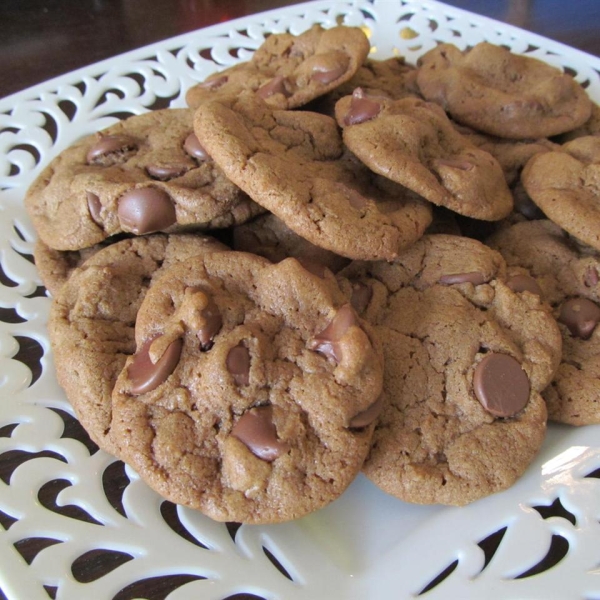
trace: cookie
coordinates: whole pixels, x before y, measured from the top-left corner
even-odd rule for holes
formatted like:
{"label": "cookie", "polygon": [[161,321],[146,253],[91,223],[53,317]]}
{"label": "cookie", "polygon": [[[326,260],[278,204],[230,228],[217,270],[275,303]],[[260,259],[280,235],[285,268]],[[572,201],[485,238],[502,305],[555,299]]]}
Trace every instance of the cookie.
{"label": "cookie", "polygon": [[25,197],[25,205],[40,238],[48,246],[56,250],[77,250],[95,245],[107,238],[123,232],[139,235],[153,232],[226,227],[241,222],[263,211],[248,199],[240,189],[228,180],[200,146],[192,130],[193,111],[186,109],[165,109],[131,117],[112,126],[100,133],[88,136],[64,151],[45,168],[30,187]]}
{"label": "cookie", "polygon": [[529,196],[548,218],[586,244],[600,250],[600,136],[585,136],[564,144],[558,151],[549,152],[532,157],[523,170],[521,178],[524,187]]}
{"label": "cookie", "polygon": [[127,357],[135,352],[134,328],[138,309],[150,285],[170,265],[178,261],[186,261],[204,252],[221,251],[227,248],[211,239],[200,235],[155,235],[123,240],[100,250],[74,271],[58,292],[51,306],[48,327],[58,379],[82,424],[96,445],[113,454],[117,453],[111,438],[111,396],[115,382]]}
{"label": "cookie", "polygon": [[292,257],[298,259],[305,268],[318,275],[323,277],[323,269],[328,267],[334,274],[348,264],[350,260],[314,245],[292,231],[282,221],[272,214],[267,214],[234,228],[232,248],[235,250],[253,253],[267,258],[272,262],[279,262],[285,258]]}
{"label": "cookie", "polygon": [[469,142],[492,155],[499,163],[504,173],[507,183],[511,187],[517,184],[524,165],[536,154],[556,150],[561,146],[545,138],[534,140],[510,140],[482,133],[465,126],[456,125],[457,129]]}
{"label": "cookie", "polygon": [[397,56],[384,60],[379,60],[368,58],[351,79],[310,104],[306,108],[331,116],[335,116],[335,105],[340,98],[350,95],[359,87],[365,94],[385,97],[395,100],[407,97],[421,97],[416,81],[417,71],[415,67],[406,63],[404,57]]}
{"label": "cookie", "polygon": [[368,451],[382,385],[382,357],[367,325],[358,318],[330,273],[324,280],[308,272],[292,257],[274,265],[260,256],[237,252],[211,254],[175,266],[150,288],[137,315],[136,329],[137,352],[127,360],[114,390],[112,432],[120,453],[153,488],[170,500],[197,509],[216,520],[255,523],[279,522],[296,518],[322,507],[341,494],[358,473]]}
{"label": "cookie", "polygon": [[560,143],[565,143],[573,140],[577,138],[592,135],[600,135],[600,106],[593,102],[592,107],[591,116],[583,125],[573,130],[561,135],[556,138],[556,141]]}
{"label": "cookie", "polygon": [[513,54],[505,48],[484,41],[463,52],[451,44],[440,44],[419,59],[418,66],[417,83],[422,94],[426,99],[438,103],[457,121],[483,132],[504,138],[521,139],[535,139],[553,136],[578,128],[589,119],[593,105],[586,92],[571,76],[552,66],[531,57]]}
{"label": "cookie", "polygon": [[373,325],[384,346],[384,396],[387,402],[374,433],[371,452],[363,468],[367,477],[386,492],[411,503],[462,505],[509,487],[522,474],[539,449],[545,435],[546,407],[539,393],[552,378],[560,358],[560,336],[555,321],[536,296],[513,293],[505,280],[506,266],[501,256],[480,242],[468,238],[441,234],[425,236],[391,263],[353,263],[340,273],[345,291],[360,314]]}
{"label": "cookie", "polygon": [[328,116],[306,111],[273,110],[262,100],[250,93],[228,103],[215,101],[203,104],[195,114],[195,130],[202,144],[230,179],[244,190],[256,202],[273,213],[293,231],[313,244],[345,257],[370,260],[391,259],[421,236],[431,219],[431,208],[427,202],[373,173],[343,149],[342,140],[334,120]]}
{"label": "cookie", "polygon": [[548,408],[549,418],[554,421],[575,425],[595,424],[600,423],[600,400],[598,396],[598,365],[600,358],[600,329],[596,328],[600,317],[600,254],[592,248],[578,243],[557,225],[548,220],[519,223],[498,232],[488,240],[489,244],[501,252],[509,265],[515,268],[525,268],[534,278],[541,297],[551,305],[559,325],[563,340],[562,361],[550,386],[543,392]]}
{"label": "cookie", "polygon": [[368,55],[370,48],[369,40],[360,28],[341,26],[325,29],[319,25],[315,25],[300,35],[284,33],[270,35],[255,52],[250,61],[238,64],[212,75],[203,82],[190,88],[186,94],[186,102],[191,108],[196,108],[206,101],[222,98],[235,97],[244,91],[254,92],[267,102],[279,108],[289,109],[299,107],[324,94],[350,79],[357,71]]}
{"label": "cookie", "polygon": [[336,105],[336,118],[343,131],[343,139],[348,148],[373,171],[410,189],[436,205],[444,206],[460,214],[483,220],[499,220],[511,213],[513,201],[500,166],[490,154],[479,149],[457,132],[441,108],[435,104],[414,98],[409,98],[393,101],[377,96],[369,96],[358,90],[352,95],[341,99]]}
{"label": "cookie", "polygon": [[104,245],[100,244],[88,248],[77,251],[60,251],[51,249],[38,238],[34,247],[34,258],[35,264],[43,284],[53,297],[55,296],[74,270],[79,267],[89,258],[101,249]]}

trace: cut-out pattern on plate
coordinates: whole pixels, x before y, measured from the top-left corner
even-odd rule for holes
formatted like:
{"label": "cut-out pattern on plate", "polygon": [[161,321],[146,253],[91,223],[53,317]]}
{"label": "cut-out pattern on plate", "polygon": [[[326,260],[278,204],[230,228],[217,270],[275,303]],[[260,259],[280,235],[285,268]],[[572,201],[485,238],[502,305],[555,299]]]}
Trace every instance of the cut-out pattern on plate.
{"label": "cut-out pattern on plate", "polygon": [[[410,63],[441,41],[465,48],[486,40],[551,63],[573,75],[600,102],[600,61],[535,35],[426,0],[319,0],[207,28],[77,71],[0,101],[0,430],[0,595],[13,599],[85,598],[126,600],[130,598],[316,600],[328,598],[428,598],[600,598],[600,480],[600,428],[551,427],[544,448],[523,479],[510,490],[459,509],[410,506],[384,495],[361,476],[334,504],[295,523],[253,527],[213,522],[197,512],[167,503],[144,485],[133,471],[99,450],[81,431],[55,377],[46,325],[50,304],[31,259],[35,235],[22,203],[27,187],[52,158],[76,140],[128,116],[167,106],[184,107],[186,89],[209,74],[248,58],[270,33],[301,33],[315,23],[357,25],[369,34],[376,59],[402,54]],[[26,342],[36,348],[32,364],[22,363],[20,350]],[[89,560],[94,568],[85,572]]]}

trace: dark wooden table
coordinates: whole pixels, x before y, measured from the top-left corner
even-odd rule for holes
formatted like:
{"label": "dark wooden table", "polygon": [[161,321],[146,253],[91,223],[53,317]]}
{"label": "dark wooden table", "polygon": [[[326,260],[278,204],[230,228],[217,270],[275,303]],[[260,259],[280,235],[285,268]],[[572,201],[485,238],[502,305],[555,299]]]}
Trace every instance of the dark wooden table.
{"label": "dark wooden table", "polygon": [[[270,9],[299,4],[288,0],[2,0],[0,4],[0,98],[53,77],[130,50],[206,26]],[[446,0],[448,4],[512,24],[599,56],[600,52],[600,2],[596,0],[578,0],[567,3],[562,0]],[[146,598],[163,598],[170,591],[168,582],[157,586],[155,581],[151,589],[124,590],[118,597],[123,600],[139,594]],[[24,343],[18,358],[28,364],[39,365],[39,348]],[[20,456],[0,457],[0,478],[8,476],[20,461]],[[85,435],[78,423],[64,414],[68,435],[82,439]],[[89,571],[103,570],[102,557],[96,556],[82,568],[82,578]],[[114,487],[116,496],[126,483],[123,472],[114,472]],[[36,551],[35,543],[24,544],[18,549],[25,558]],[[239,600],[257,597],[240,593],[233,597]],[[59,490],[47,490],[49,503]],[[55,597],[56,588],[48,590],[49,597]],[[3,522],[0,517],[0,526],[9,526],[11,522]],[[0,600],[5,597],[0,589]],[[236,528],[231,526],[232,536]]]}
{"label": "dark wooden table", "polygon": [[[216,23],[258,12],[299,3],[288,0],[76,0],[3,0],[0,4],[0,98],[50,78],[135,48]],[[578,0],[566,3],[562,0],[448,0],[448,4],[512,24],[600,56],[600,2],[596,0]]]}

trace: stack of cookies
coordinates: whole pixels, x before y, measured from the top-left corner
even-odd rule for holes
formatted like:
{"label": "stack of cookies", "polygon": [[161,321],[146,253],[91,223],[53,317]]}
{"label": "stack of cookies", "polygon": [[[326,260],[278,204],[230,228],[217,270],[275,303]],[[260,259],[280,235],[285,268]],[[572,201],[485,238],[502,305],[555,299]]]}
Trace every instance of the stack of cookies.
{"label": "stack of cookies", "polygon": [[133,466],[147,483],[166,498],[197,509],[219,522],[274,523],[301,517],[335,500],[361,471],[380,488],[406,502],[462,505],[511,486],[524,472],[544,440],[547,419],[575,425],[600,422],[597,388],[600,359],[600,219],[596,213],[600,192],[600,121],[598,109],[573,77],[543,63],[484,42],[464,52],[449,44],[438,45],[412,67],[399,58],[369,59],[370,43],[361,28],[315,26],[301,35],[271,34],[250,60],[213,75],[187,92],[188,108],[161,110],[130,118],[81,141],[59,155],[30,187],[24,202],[38,233],[35,260],[53,300],[49,326],[58,378],[85,429],[99,446]]}

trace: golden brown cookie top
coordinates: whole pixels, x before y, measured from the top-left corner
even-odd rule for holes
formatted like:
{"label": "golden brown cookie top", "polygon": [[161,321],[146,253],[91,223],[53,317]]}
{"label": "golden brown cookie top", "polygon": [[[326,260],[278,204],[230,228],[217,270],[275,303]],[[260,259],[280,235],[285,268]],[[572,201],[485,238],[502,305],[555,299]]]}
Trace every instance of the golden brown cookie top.
{"label": "golden brown cookie top", "polygon": [[524,187],[530,197],[539,207],[549,219],[583,242],[600,250],[600,136],[585,136],[566,143],[557,150],[533,156],[526,165],[521,176]]}
{"label": "golden brown cookie top", "polygon": [[299,260],[305,268],[318,275],[324,276],[324,269],[328,267],[334,274],[349,263],[349,259],[345,258],[311,243],[288,228],[285,223],[273,214],[267,214],[234,228],[232,249],[240,251],[249,252],[263,256],[273,262],[278,262],[289,257],[293,257]]}
{"label": "golden brown cookie top", "polygon": [[556,224],[546,219],[516,224],[496,233],[487,242],[500,251],[513,268],[526,268],[534,279],[542,297],[551,304],[562,335],[563,345],[562,360],[552,384],[542,393],[548,405],[549,417],[555,421],[576,425],[600,423],[600,412],[597,401],[598,361],[600,353],[600,255],[597,250],[579,243]]}
{"label": "golden brown cookie top", "polygon": [[336,103],[340,98],[352,94],[356,88],[361,88],[365,94],[382,96],[392,99],[400,99],[406,97],[421,97],[416,81],[417,68],[406,63],[403,57],[396,56],[385,60],[379,60],[368,58],[351,79],[309,105],[310,110],[334,116]]}
{"label": "golden brown cookie top", "polygon": [[225,227],[244,220],[261,212],[240,189],[228,180],[201,147],[193,132],[193,111],[189,109],[165,109],[130,117],[98,133],[86,137],[59,154],[42,172],[29,189],[25,198],[25,205],[40,237],[50,248],[61,250],[77,250],[97,244],[110,236],[124,232],[139,235],[159,231],[172,232],[187,228]]}
{"label": "golden brown cookie top", "polygon": [[172,264],[180,260],[185,261],[205,252],[226,250],[225,246],[206,236],[156,234],[124,240],[99,250],[71,274],[69,278],[58,291],[52,304],[48,325],[58,380],[75,410],[79,419],[93,440],[102,448],[114,454],[116,449],[111,440],[110,426],[111,416],[111,395],[114,384],[127,356],[135,351],[134,328],[138,309],[150,285]]}
{"label": "golden brown cookie top", "polygon": [[463,215],[483,220],[500,220],[512,211],[513,201],[500,166],[490,154],[476,147],[457,131],[439,106],[416,98],[406,98],[395,101],[379,96],[370,96],[359,90],[336,103],[336,118],[343,131],[344,142],[353,153],[373,171],[410,189],[437,205],[444,206]]}
{"label": "golden brown cookie top", "polygon": [[253,94],[244,94],[234,101],[205,103],[196,111],[195,132],[214,160],[232,181],[238,185],[256,202],[271,211],[291,229],[315,245],[349,258],[373,259],[390,259],[421,236],[432,218],[429,204],[400,186],[375,175],[345,150],[335,121],[328,116],[306,111],[288,111],[273,109]]}
{"label": "golden brown cookie top", "polygon": [[243,91],[252,91],[270,104],[279,108],[296,108],[330,91],[350,79],[357,71],[367,57],[370,47],[369,41],[361,29],[356,27],[339,26],[328,29],[316,25],[298,36],[289,33],[271,34],[256,51],[250,61],[239,64],[212,75],[203,82],[189,89],[186,95],[187,105],[195,109],[205,101],[236,96]]}
{"label": "golden brown cookie top", "polygon": [[379,405],[383,368],[379,347],[368,325],[354,313],[331,274],[324,279],[307,271],[293,257],[274,265],[262,257],[236,252],[209,255],[172,268],[146,295],[136,323],[137,352],[127,360],[113,393],[113,435],[120,452],[150,485],[172,500],[198,509],[215,519],[252,523],[278,522],[300,517],[327,504],[340,494],[355,477],[367,453]]}
{"label": "golden brown cookie top", "polygon": [[463,52],[451,44],[441,44],[419,59],[417,81],[420,91],[426,99],[438,103],[456,120],[481,131],[501,137],[517,139],[548,137],[580,127],[591,115],[591,102],[585,90],[569,75],[537,59],[514,54],[505,48],[484,41]]}
{"label": "golden brown cookie top", "polygon": [[551,315],[535,296],[515,293],[505,282],[506,266],[499,254],[478,241],[455,235],[426,235],[392,263],[353,263],[339,274],[349,279],[341,283],[356,301],[367,295],[367,302],[355,305],[373,325],[384,345],[384,390],[388,403],[376,427],[371,454],[364,467],[366,475],[387,492],[407,501],[422,503],[463,504],[508,487],[522,474],[544,439],[546,410],[539,393],[551,380],[560,359],[560,333]]}

